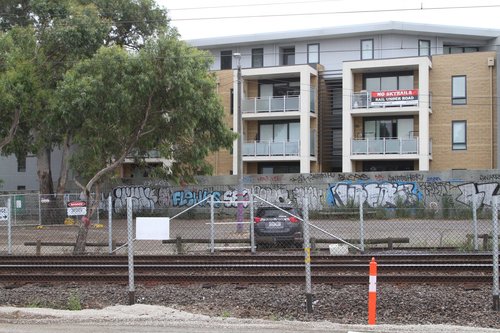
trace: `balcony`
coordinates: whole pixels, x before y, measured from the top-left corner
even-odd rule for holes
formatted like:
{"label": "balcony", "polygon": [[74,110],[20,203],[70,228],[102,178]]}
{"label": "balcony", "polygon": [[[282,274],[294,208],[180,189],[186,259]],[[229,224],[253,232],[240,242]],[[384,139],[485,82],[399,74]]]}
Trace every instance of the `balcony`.
{"label": "balcony", "polygon": [[381,155],[392,154],[392,155],[415,154],[419,154],[418,137],[412,138],[374,138],[356,139],[352,139],[351,146],[352,147],[351,154],[354,155],[373,155],[371,154]]}
{"label": "balcony", "polygon": [[286,112],[299,111],[300,100],[300,96],[281,96],[279,97],[268,97],[244,99],[242,101],[242,113],[258,113],[267,112],[265,113],[274,112]]}
{"label": "balcony", "polygon": [[250,141],[243,144],[242,152],[243,156],[252,156],[256,157],[265,156],[299,156],[300,152],[300,141]]}

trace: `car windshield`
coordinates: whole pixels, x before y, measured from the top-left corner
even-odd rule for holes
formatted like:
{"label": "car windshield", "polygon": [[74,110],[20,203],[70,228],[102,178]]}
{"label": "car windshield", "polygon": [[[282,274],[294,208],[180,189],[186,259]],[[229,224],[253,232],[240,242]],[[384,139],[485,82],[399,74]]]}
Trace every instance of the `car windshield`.
{"label": "car windshield", "polygon": [[[266,208],[261,211],[259,215],[262,217],[285,217],[290,216],[290,215],[276,208]],[[293,208],[289,207],[283,207],[282,209],[292,214],[293,214]]]}

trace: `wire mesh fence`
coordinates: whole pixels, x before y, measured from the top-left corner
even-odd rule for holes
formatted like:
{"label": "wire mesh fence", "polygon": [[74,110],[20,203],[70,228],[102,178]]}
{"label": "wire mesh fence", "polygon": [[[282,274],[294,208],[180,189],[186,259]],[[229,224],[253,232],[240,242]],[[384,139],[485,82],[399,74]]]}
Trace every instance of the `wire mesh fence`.
{"label": "wire mesh fence", "polygon": [[[461,251],[482,251],[491,250],[492,216],[491,206],[472,200],[470,205],[457,204],[444,195],[440,203],[419,201],[410,204],[401,200],[392,205],[379,206],[372,204],[359,193],[353,192],[352,197],[342,205],[328,206],[318,206],[312,199],[307,206],[310,222],[313,226],[310,233],[311,249],[318,251],[329,251],[333,244],[351,243],[365,251],[372,249],[443,249]],[[126,207],[121,199],[112,196],[86,199],[79,194],[66,194],[62,196],[47,196],[36,194],[23,194],[0,195],[0,254],[71,254],[84,216],[71,213],[67,203],[84,201],[92,211],[87,237],[86,254],[126,253],[126,248],[115,249],[127,243]],[[252,239],[257,251],[301,248],[303,239],[299,235],[287,237],[280,228],[286,228],[287,224],[281,224],[275,221],[270,234],[255,241],[255,237],[251,237],[251,229],[261,217],[256,215],[263,213],[261,208],[275,205],[279,207],[295,207],[298,215],[303,209],[303,196],[284,200],[281,196],[270,200],[257,191],[252,210],[249,201],[251,191],[246,191],[243,204],[244,220],[237,221],[237,202],[235,198],[229,201],[214,195],[212,210],[209,195],[200,200],[184,198],[186,204],[176,208],[145,204],[138,199],[132,200],[134,217],[169,217],[170,238],[145,245],[138,241],[137,254],[165,254],[212,253],[216,251],[231,250],[252,251]]]}
{"label": "wire mesh fence", "polygon": [[[135,283],[143,283],[150,273],[159,276],[173,275],[175,283],[186,282],[194,272],[187,272],[178,267],[151,267],[140,262],[134,265],[133,256],[203,255],[207,258],[214,258],[214,254],[243,254],[281,255],[284,259],[289,255],[304,256],[303,265],[295,265],[295,272],[274,273],[284,281],[305,282],[306,310],[311,313],[314,296],[314,283],[330,275],[310,265],[313,256],[372,253],[376,256],[381,250],[406,252],[439,250],[468,252],[487,251],[491,253],[493,242],[495,210],[473,195],[469,205],[456,203],[445,196],[439,202],[422,200],[410,201],[396,198],[391,204],[376,205],[363,192],[352,192],[349,198],[340,198],[344,205],[318,205],[305,190],[302,196],[268,196],[253,188],[245,191],[242,202],[237,201],[238,196],[224,197],[211,193],[196,198],[186,196],[177,200],[184,203],[174,208],[149,204],[129,195],[125,201],[115,196],[85,198],[78,194],[67,194],[63,196],[44,196],[36,194],[16,194],[0,196],[0,255],[83,255],[97,258],[112,255],[129,256],[128,274],[130,303],[135,299]],[[155,227],[151,238],[138,237],[139,218],[161,218],[150,221],[168,224],[168,235],[154,235]],[[225,277],[230,281],[231,269],[202,272],[199,282]],[[255,267],[254,271],[248,270],[248,275],[258,277],[262,269],[277,267],[279,262],[241,263]],[[84,229],[86,233],[84,247],[77,252],[77,241]],[[243,209],[243,218],[239,221],[237,212],[239,204]],[[91,216],[88,224],[84,218],[86,214]],[[117,281],[124,282],[117,276]]]}

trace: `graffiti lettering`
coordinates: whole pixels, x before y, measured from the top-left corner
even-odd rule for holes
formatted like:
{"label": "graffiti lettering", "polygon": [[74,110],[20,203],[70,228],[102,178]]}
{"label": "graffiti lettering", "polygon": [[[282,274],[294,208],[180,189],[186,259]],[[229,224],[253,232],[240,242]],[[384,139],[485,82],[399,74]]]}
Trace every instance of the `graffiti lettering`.
{"label": "graffiti lettering", "polygon": [[396,207],[399,203],[406,206],[414,205],[419,199],[421,195],[415,183],[399,182],[382,182],[380,183],[368,183],[362,184],[340,183],[331,186],[330,190],[332,195],[330,203],[334,206],[343,207],[353,204],[365,203],[371,207]]}
{"label": "graffiti lettering", "polygon": [[393,175],[388,175],[388,180],[391,181],[415,182],[423,181],[424,177],[424,175],[422,174],[415,174],[417,173],[413,174]]}
{"label": "graffiti lettering", "polygon": [[365,174],[359,174],[353,173],[355,174],[338,174],[338,177],[339,181],[365,181],[371,179]]}

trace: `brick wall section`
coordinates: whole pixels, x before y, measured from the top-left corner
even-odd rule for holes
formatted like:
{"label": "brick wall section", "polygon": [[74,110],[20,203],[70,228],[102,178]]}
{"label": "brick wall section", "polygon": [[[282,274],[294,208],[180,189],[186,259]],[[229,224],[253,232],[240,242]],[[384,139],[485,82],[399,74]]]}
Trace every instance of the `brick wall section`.
{"label": "brick wall section", "polygon": [[[493,78],[490,82],[490,69],[487,64],[487,59],[491,57],[496,58],[496,52],[477,52],[471,53],[432,56],[432,69],[430,73],[430,90],[432,94],[432,113],[430,117],[430,136],[432,140],[432,153],[433,158],[430,164],[431,171],[439,171],[453,169],[485,169],[492,168],[492,151],[496,144],[496,140],[492,132],[496,131],[496,105],[492,105],[492,98],[491,93],[496,91],[496,65],[493,69]],[[466,75],[467,89],[467,105],[452,105],[451,99],[452,79],[454,75]],[[467,150],[452,150],[452,124],[454,120],[467,120]],[[493,155],[493,160],[497,159]]]}
{"label": "brick wall section", "polygon": [[[229,128],[233,128],[233,118],[231,112],[231,90],[233,87],[233,70],[224,70],[216,72],[216,74],[218,81],[218,92],[222,104],[224,108],[224,120]],[[213,175],[230,175],[230,171],[233,169],[232,164],[232,155],[229,150],[223,149],[208,156],[207,160],[213,167]]]}

